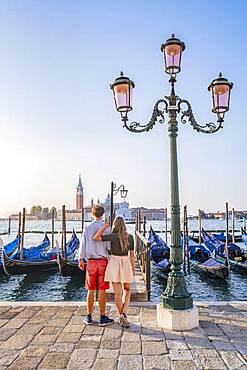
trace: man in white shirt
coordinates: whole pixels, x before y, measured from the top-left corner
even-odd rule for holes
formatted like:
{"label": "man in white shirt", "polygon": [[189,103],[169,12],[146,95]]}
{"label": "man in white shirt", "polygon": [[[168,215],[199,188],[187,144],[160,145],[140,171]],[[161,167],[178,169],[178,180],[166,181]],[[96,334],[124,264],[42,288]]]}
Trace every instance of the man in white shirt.
{"label": "man in white shirt", "polygon": [[[87,258],[86,277],[86,282],[85,286],[88,291],[87,296],[87,315],[84,319],[84,322],[88,325],[92,325],[92,315],[94,304],[94,298],[95,290],[98,289],[98,299],[100,310],[100,321],[99,325],[103,326],[111,324],[115,321],[106,316],[106,290],[109,289],[109,282],[104,282],[105,272],[108,262],[108,250],[110,246],[109,242],[100,242],[93,240],[93,238],[97,231],[102,227],[103,223],[102,219],[104,212],[104,208],[98,204],[92,207],[92,213],[94,221],[85,227],[81,241],[79,251],[79,267],[84,270],[84,259]],[[110,229],[105,231],[105,235],[110,233]]]}

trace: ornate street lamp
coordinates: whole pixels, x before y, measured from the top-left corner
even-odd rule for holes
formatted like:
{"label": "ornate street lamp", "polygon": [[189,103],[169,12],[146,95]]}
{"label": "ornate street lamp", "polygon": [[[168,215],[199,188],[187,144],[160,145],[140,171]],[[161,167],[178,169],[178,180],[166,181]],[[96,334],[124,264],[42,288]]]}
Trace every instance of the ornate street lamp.
{"label": "ornate street lamp", "polygon": [[125,187],[124,185],[121,185],[117,188],[116,184],[113,182],[111,182],[111,194],[110,215],[110,225],[112,226],[113,221],[114,209],[114,196],[120,191],[121,198],[125,198],[124,199],[127,197],[128,191]]}
{"label": "ornate street lamp", "polygon": [[[126,129],[134,133],[147,132],[153,128],[158,121],[162,125],[165,121],[165,114],[169,116],[168,123],[168,134],[170,141],[170,186],[171,208],[171,254],[170,258],[171,266],[171,271],[168,277],[167,286],[162,296],[162,302],[157,308],[158,323],[162,327],[175,330],[186,330],[198,326],[198,312],[196,307],[193,307],[193,299],[187,289],[182,265],[183,261],[180,231],[180,215],[179,194],[178,171],[177,149],[178,115],[184,125],[187,121],[198,132],[210,134],[216,132],[223,127],[224,117],[225,112],[229,110],[230,94],[233,84],[226,79],[222,77],[222,74],[209,85],[209,90],[212,94],[213,106],[212,110],[217,116],[217,123],[210,122],[204,125],[198,124],[192,111],[191,105],[188,100],[182,99],[176,95],[174,86],[176,81],[176,75],[181,71],[181,61],[182,53],[185,49],[185,44],[173,35],[160,47],[164,56],[165,68],[165,72],[170,75],[169,81],[171,86],[170,95],[158,100],[155,104],[150,121],[145,126],[135,121],[128,124],[128,113],[132,108],[132,94],[135,84],[121,72],[121,76],[115,80],[111,87],[113,91],[116,107],[121,114],[123,125]],[[119,97],[120,92],[124,95],[123,99]]]}

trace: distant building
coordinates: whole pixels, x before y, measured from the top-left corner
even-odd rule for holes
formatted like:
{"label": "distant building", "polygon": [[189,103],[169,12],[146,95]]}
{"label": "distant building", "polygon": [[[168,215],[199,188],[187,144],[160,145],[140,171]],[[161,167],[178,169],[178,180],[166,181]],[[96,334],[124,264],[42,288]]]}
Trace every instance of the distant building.
{"label": "distant building", "polygon": [[76,191],[76,209],[77,211],[81,211],[83,209],[84,205],[84,195],[83,188],[81,180],[81,175],[79,175],[79,181]]}
{"label": "distant building", "polygon": [[142,207],[139,207],[135,208],[131,208],[131,216],[132,220],[135,220],[137,212],[140,210],[141,212],[141,216],[142,218],[145,216],[147,220],[153,220],[163,221],[165,218],[165,209],[161,208],[155,209],[157,208],[152,208],[150,209]]}
{"label": "distant building", "polygon": [[[131,211],[129,207],[129,203],[125,200],[122,202],[114,202],[115,217],[116,216],[121,216],[127,221],[131,220]],[[108,220],[110,216],[111,200],[110,194],[108,193],[107,197],[105,198],[104,202],[100,202],[99,198],[98,200],[98,204],[99,204],[103,207],[104,207],[105,212],[105,216],[106,220]]]}

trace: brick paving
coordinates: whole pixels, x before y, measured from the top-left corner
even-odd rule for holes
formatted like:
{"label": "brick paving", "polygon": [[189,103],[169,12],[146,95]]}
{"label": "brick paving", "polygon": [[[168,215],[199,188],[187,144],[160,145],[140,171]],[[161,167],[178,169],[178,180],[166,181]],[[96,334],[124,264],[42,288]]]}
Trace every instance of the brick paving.
{"label": "brick paving", "polygon": [[[133,304],[130,308],[129,313],[130,329],[122,329],[117,323],[103,328],[98,326],[99,314],[98,308],[95,309],[94,316],[95,323],[91,326],[85,326],[82,320],[83,315],[87,312],[84,304],[60,304],[55,305],[41,304],[34,305],[19,303],[0,304],[0,370],[55,369],[71,369],[136,370],[159,369],[182,370],[210,369],[214,370],[233,369],[247,369],[247,301],[242,303],[212,304],[200,303],[199,307],[200,317],[200,327],[183,333],[159,329],[156,323],[156,307],[149,304]],[[116,312],[113,304],[108,304],[107,309],[109,316],[116,318]]]}

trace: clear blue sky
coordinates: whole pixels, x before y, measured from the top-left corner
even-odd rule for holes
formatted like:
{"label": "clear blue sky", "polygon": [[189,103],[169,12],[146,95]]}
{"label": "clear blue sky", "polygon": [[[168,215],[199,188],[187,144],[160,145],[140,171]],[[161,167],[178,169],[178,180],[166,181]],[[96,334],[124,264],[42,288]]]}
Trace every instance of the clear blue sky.
{"label": "clear blue sky", "polygon": [[1,215],[35,204],[60,207],[64,203],[73,207],[75,202],[74,194],[80,172],[85,190],[86,203],[90,203],[91,197],[103,199],[109,190],[111,179],[118,184],[124,183],[129,190],[130,206],[165,207],[169,205],[169,151],[166,125],[158,126],[148,134],[134,135],[123,129],[119,117],[114,108],[112,94],[109,85],[122,70],[135,81],[134,108],[131,118],[145,122],[149,119],[155,101],[167,94],[169,89],[167,76],[164,72],[160,46],[173,32],[187,44],[183,55],[182,70],[178,77],[176,92],[182,97],[190,100],[196,117],[201,124],[215,118],[211,110],[211,99],[207,89],[208,83],[221,72],[234,83],[230,111],[227,115],[223,130],[214,135],[197,134],[190,126],[179,125],[179,138],[180,201],[182,205],[187,204],[190,213],[196,212],[197,208],[214,211],[223,208],[226,200],[237,209],[246,209],[246,190],[247,182],[246,159],[246,139],[247,135],[246,110],[247,5],[245,1],[170,1],[103,1],[69,0],[23,1],[1,0],[0,5],[0,151],[1,164],[0,203]]}

